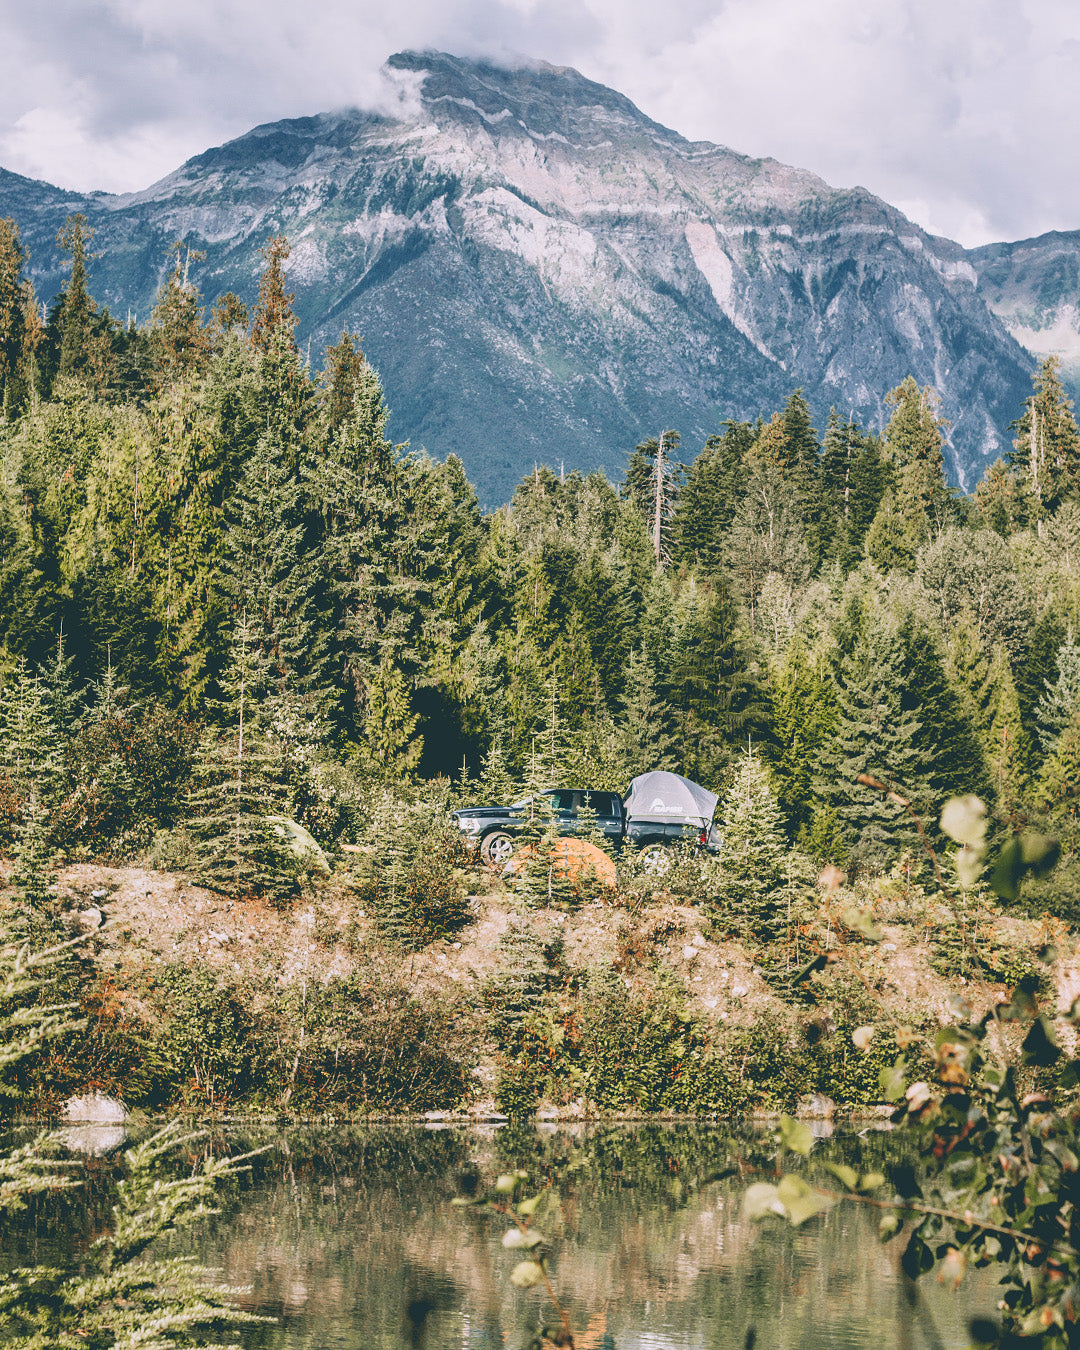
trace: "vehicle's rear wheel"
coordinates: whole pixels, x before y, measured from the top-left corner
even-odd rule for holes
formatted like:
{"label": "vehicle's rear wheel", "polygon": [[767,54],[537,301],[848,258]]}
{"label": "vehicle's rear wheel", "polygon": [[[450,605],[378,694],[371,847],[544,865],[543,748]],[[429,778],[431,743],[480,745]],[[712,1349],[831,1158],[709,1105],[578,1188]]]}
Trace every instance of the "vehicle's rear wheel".
{"label": "vehicle's rear wheel", "polygon": [[514,848],[514,842],[512,836],[502,831],[494,831],[483,838],[480,850],[482,859],[491,867],[500,867],[507,862]]}
{"label": "vehicle's rear wheel", "polygon": [[672,858],[668,849],[660,844],[652,844],[642,850],[641,860],[644,871],[649,875],[658,877],[665,875],[672,865]]}

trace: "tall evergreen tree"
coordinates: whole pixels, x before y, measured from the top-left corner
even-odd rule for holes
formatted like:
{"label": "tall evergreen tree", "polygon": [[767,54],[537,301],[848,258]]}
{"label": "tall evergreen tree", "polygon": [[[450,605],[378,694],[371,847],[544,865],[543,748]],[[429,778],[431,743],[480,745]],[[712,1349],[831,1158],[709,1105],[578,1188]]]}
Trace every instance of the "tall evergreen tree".
{"label": "tall evergreen tree", "polygon": [[199,293],[189,276],[191,263],[205,260],[205,252],[186,247],[182,241],[176,241],[167,252],[172,262],[159,288],[150,326],[150,339],[159,376],[163,380],[201,374],[205,369],[210,349],[210,338],[203,324]]}
{"label": "tall evergreen tree", "polygon": [[788,850],[782,829],[781,814],[769,784],[767,772],[759,758],[749,745],[737,762],[734,779],[718,812],[723,844],[724,872],[710,904],[714,923],[722,927],[733,926],[738,934],[756,944],[763,945],[776,935],[781,920],[779,900],[784,875],[783,864]]}
{"label": "tall evergreen tree", "polygon": [[899,706],[919,721],[912,745],[923,757],[922,775],[931,805],[930,821],[937,820],[939,806],[950,797],[971,793],[986,797],[989,781],[983,751],[970,703],[949,679],[945,659],[936,639],[914,616],[907,616],[901,624],[899,634],[903,675]]}
{"label": "tall evergreen tree", "polygon": [[1015,813],[1029,768],[1030,746],[1023,729],[1018,698],[1008,656],[1004,648],[999,646],[995,651],[991,666],[988,704],[989,726],[986,736],[986,758],[999,810],[1008,815]]}
{"label": "tall evergreen tree", "polygon": [[58,332],[56,366],[58,375],[77,378],[96,389],[104,389],[114,373],[114,367],[107,314],[101,314],[89,291],[86,266],[95,232],[80,212],[68,216],[56,237],[58,246],[69,259],[70,273],[63,289],[55,319]]}
{"label": "tall evergreen tree", "polygon": [[747,457],[754,442],[755,432],[751,424],[729,420],[722,435],[710,435],[703,449],[690,467],[685,485],[679,495],[674,531],[677,542],[676,561],[699,568],[703,574],[715,574],[726,562],[726,533],[745,494],[747,475]]}
{"label": "tall evergreen tree", "polygon": [[[903,647],[896,633],[875,626],[861,635],[851,655],[844,660],[840,674],[837,723],[834,742],[822,756],[817,792],[836,818],[853,859],[866,870],[880,870],[901,847],[914,847],[916,839],[903,802],[910,802],[924,817],[932,804],[927,788],[928,756],[917,740],[920,726],[912,710],[901,702]],[[865,774],[884,786],[880,789],[857,781]]]}
{"label": "tall evergreen tree", "polygon": [[1080,495],[1080,435],[1073,414],[1071,402],[1065,394],[1059,374],[1060,360],[1052,354],[1044,360],[1034,378],[1034,393],[1026,404],[1024,413],[1013,425],[1015,435],[1008,461],[1023,477],[1036,502],[1036,512],[1040,524],[1063,500]]}
{"label": "tall evergreen tree", "polygon": [[752,622],[756,623],[757,604],[766,576],[775,572],[791,587],[801,586],[808,580],[812,566],[796,494],[775,464],[766,457],[752,468],[745,497],[736,512],[729,535],[729,567],[739,585]]}
{"label": "tall evergreen tree", "polygon": [[1036,716],[1040,741],[1045,754],[1064,730],[1080,706],[1080,644],[1071,629],[1056,655],[1056,679],[1045,681],[1045,691],[1036,708]]}
{"label": "tall evergreen tree", "polygon": [[269,351],[275,336],[283,337],[287,345],[295,347],[293,332],[298,321],[292,309],[294,294],[285,290],[284,268],[291,252],[289,242],[283,233],[270,238],[260,251],[266,265],[259,282],[258,301],[252,318],[251,337],[252,345],[261,352]]}
{"label": "tall evergreen tree", "polygon": [[821,448],[816,431],[812,424],[808,406],[801,388],[792,393],[785,404],[782,418],[791,465],[783,472],[793,488],[809,554],[812,572],[817,573],[825,556],[829,538],[829,523],[823,487]]}
{"label": "tall evergreen tree", "polygon": [[34,391],[35,352],[42,336],[32,284],[23,274],[29,255],[21,244],[18,228],[10,218],[0,218],[0,421],[10,418],[23,409]]}
{"label": "tall evergreen tree", "polygon": [[773,740],[767,752],[777,803],[792,837],[808,829],[815,809],[815,783],[821,758],[829,746],[836,726],[837,712],[836,688],[822,663],[796,639],[785,661],[771,681],[771,714]]}
{"label": "tall evergreen tree", "polygon": [[720,782],[728,764],[747,735],[762,740],[768,726],[768,711],[760,672],[751,644],[744,632],[742,611],[722,573],[708,580],[696,593],[688,592],[675,619],[666,694],[673,711],[677,751],[688,775],[708,785]]}
{"label": "tall evergreen tree", "polygon": [[656,673],[647,656],[639,651],[632,651],[627,659],[619,721],[620,753],[625,772],[626,781],[642,773],[655,769],[674,769],[676,764],[672,731],[673,711],[659,693]]}
{"label": "tall evergreen tree", "polygon": [[896,494],[897,508],[913,533],[917,544],[921,544],[930,536],[932,524],[942,519],[950,499],[944,477],[943,444],[949,424],[940,413],[941,399],[932,387],[920,388],[912,376],[908,376],[900,385],[885,396],[885,405],[893,410],[883,438],[883,454],[896,472]]}

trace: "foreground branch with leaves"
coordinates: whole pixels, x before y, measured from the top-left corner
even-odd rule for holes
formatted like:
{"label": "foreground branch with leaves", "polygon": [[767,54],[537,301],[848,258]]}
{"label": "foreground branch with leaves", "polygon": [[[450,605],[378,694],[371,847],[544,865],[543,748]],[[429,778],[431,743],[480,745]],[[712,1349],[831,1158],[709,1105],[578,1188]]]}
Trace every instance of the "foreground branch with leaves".
{"label": "foreground branch with leaves", "polygon": [[[209,1350],[225,1350],[219,1334],[229,1326],[263,1320],[230,1305],[230,1289],[209,1285],[186,1258],[149,1259],[148,1250],[157,1239],[218,1212],[213,1201],[226,1181],[245,1168],[253,1154],[228,1159],[205,1153],[186,1174],[175,1176],[176,1155],[201,1139],[174,1122],[123,1155],[123,1175],[116,1185],[111,1225],[75,1263],[53,1266],[33,1265],[0,1274],[0,1337],[6,1345],[44,1350],[79,1345],[95,1350],[160,1350],[178,1346],[202,1346]],[[0,1069],[33,1053],[44,1040],[75,1029],[71,1006],[37,1001],[49,970],[63,955],[63,947],[36,954],[0,936]],[[35,1194],[79,1186],[78,1164],[63,1157],[63,1135],[45,1132],[24,1143],[0,1148],[0,1212],[15,1213]]]}
{"label": "foreground branch with leaves", "polygon": [[[920,1180],[912,1168],[896,1168],[891,1178],[826,1161],[748,1187],[744,1210],[752,1220],[778,1216],[797,1226],[843,1200],[883,1209],[879,1230],[883,1241],[906,1233],[901,1268],[912,1279],[936,1269],[944,1281],[959,1284],[968,1268],[993,1266],[1002,1287],[1000,1324],[981,1318],[970,1326],[975,1344],[1004,1348],[1021,1344],[1042,1350],[1067,1350],[1080,1344],[1080,1114],[1076,1093],[1080,1080],[1080,999],[1057,1020],[1040,1006],[1037,979],[1028,979],[977,1019],[968,1008],[929,1045],[918,1046],[916,1037],[898,1036],[902,1055],[881,1076],[883,1096],[897,1105],[892,1120],[917,1141],[926,1176]],[[1033,835],[1010,840],[995,859],[987,859],[985,812],[977,798],[950,800],[942,815],[942,829],[961,846],[961,875],[975,879],[986,867],[991,887],[1000,895],[1014,894],[1022,875],[1051,867],[1057,852],[1052,841]],[[781,1155],[811,1157],[814,1140],[808,1127],[784,1117],[777,1135]],[[910,1051],[917,1046],[930,1056],[932,1074],[912,1081]]]}

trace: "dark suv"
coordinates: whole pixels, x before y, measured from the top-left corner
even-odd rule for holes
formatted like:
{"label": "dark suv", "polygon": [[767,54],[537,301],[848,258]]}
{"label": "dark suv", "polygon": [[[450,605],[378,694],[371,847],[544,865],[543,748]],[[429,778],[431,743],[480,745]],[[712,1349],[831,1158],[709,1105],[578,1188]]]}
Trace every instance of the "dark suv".
{"label": "dark suv", "polygon": [[[625,819],[621,797],[614,792],[577,788],[555,788],[538,795],[550,800],[555,826],[561,836],[584,832],[586,828],[596,828],[617,847],[621,843],[625,830]],[[451,818],[472,846],[478,847],[484,860],[495,866],[507,861],[515,845],[515,838],[529,820],[535,799],[526,798],[507,806],[489,806],[464,808],[453,812]],[[580,814],[583,807],[591,809],[591,818]]]}

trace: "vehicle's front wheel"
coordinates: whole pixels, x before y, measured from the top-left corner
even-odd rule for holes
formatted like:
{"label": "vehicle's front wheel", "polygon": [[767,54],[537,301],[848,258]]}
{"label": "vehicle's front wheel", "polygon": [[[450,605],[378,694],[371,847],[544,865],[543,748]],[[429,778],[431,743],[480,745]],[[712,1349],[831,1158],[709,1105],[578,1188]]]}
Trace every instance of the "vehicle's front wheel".
{"label": "vehicle's front wheel", "polygon": [[480,850],[483,861],[493,867],[500,867],[506,863],[513,851],[514,843],[512,836],[502,831],[495,831],[484,837]]}
{"label": "vehicle's front wheel", "polygon": [[642,867],[648,875],[658,877],[665,875],[672,865],[672,858],[669,850],[660,844],[653,844],[642,850],[641,857]]}

